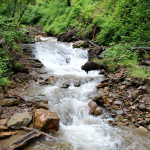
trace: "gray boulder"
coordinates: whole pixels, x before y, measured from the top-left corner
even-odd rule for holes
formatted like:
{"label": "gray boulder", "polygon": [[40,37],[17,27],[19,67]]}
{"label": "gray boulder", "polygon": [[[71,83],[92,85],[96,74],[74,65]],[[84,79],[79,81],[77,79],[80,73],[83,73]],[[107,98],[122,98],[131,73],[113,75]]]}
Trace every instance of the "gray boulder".
{"label": "gray boulder", "polygon": [[32,119],[31,114],[30,116],[29,112],[25,112],[21,113],[18,113],[13,115],[8,121],[7,125],[9,128],[16,129],[20,129],[25,126],[28,126]]}

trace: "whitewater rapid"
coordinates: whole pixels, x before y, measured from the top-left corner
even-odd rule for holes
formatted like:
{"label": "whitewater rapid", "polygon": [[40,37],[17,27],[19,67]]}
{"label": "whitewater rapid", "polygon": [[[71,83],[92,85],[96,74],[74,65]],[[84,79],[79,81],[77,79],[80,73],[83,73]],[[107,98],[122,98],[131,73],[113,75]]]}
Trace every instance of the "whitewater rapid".
{"label": "whitewater rapid", "polygon": [[[108,124],[108,120],[112,120],[112,118],[106,114],[104,109],[103,111],[103,115],[99,116],[94,116],[89,114],[88,104],[97,93],[96,86],[103,79],[103,75],[99,75],[99,71],[91,71],[87,74],[85,71],[81,70],[81,66],[88,60],[88,55],[87,50],[77,49],[72,49],[72,43],[68,44],[68,43],[57,42],[56,38],[47,37],[49,38],[42,38],[43,42],[37,42],[32,45],[33,51],[34,56],[41,61],[44,66],[44,70],[48,76],[54,76],[60,79],[58,81],[55,85],[42,86],[38,86],[35,91],[41,94],[46,95],[49,101],[49,106],[51,110],[57,112],[60,118],[60,127],[59,131],[56,135],[59,139],[65,143],[61,145],[60,142],[57,146],[57,142],[52,144],[48,139],[39,141],[37,141],[35,145],[33,145],[31,149],[46,150],[52,149],[69,150],[127,150],[133,149],[142,150],[149,150],[141,144],[140,145],[141,137],[134,139],[134,134],[116,127],[113,127]],[[71,85],[67,88],[62,88],[61,85],[69,81]],[[79,82],[81,86],[74,86],[74,82]],[[145,138],[145,143],[149,142]]]}

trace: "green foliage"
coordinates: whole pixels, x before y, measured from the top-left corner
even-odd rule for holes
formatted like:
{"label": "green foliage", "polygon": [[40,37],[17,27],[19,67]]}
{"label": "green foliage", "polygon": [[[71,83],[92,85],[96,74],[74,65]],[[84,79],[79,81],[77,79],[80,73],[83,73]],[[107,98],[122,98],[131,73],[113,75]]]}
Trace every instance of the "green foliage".
{"label": "green foliage", "polygon": [[0,50],[0,86],[3,86],[9,83],[9,81],[7,77],[8,76],[8,72],[9,72],[7,64],[8,64],[9,58],[6,52],[1,49]]}
{"label": "green foliage", "polygon": [[28,40],[24,37],[24,33],[23,30],[19,30],[18,27],[18,23],[14,22],[14,21],[11,17],[10,19],[4,18],[0,16],[0,39],[3,39],[4,40],[6,45],[8,45],[4,48],[8,48],[6,49],[10,48],[14,50],[19,51],[20,48],[18,44],[20,41]]}
{"label": "green foliage", "polygon": [[130,0],[88,0],[71,0],[71,7],[67,7],[67,0],[62,1],[56,0],[51,1],[38,1],[36,6],[32,7],[28,13],[31,12],[29,18],[26,17],[27,22],[33,23],[39,20],[38,24],[44,26],[44,30],[53,34],[57,34],[68,31],[71,28],[75,28],[78,32],[78,36],[81,38],[90,38],[94,40],[99,44],[107,45],[121,43],[132,43],[132,45],[143,46],[143,45],[148,46],[150,45],[150,2],[148,1],[134,0],[136,1]]}

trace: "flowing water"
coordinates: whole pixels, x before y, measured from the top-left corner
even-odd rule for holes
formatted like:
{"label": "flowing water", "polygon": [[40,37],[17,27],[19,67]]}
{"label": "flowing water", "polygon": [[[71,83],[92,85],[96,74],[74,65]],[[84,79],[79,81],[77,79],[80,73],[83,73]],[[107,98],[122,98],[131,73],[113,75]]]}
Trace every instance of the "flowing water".
{"label": "flowing water", "polygon": [[[54,38],[43,38],[43,42],[38,42],[32,45],[33,47],[33,53],[37,59],[38,59],[45,65],[42,71],[47,73],[42,75],[44,77],[55,76],[59,78],[59,81],[55,85],[41,86],[37,84],[34,85],[26,91],[27,96],[40,95],[45,95],[49,101],[49,106],[51,110],[57,112],[60,118],[60,127],[59,132],[52,136],[58,137],[59,141],[48,141],[50,139],[42,138],[27,146],[25,149],[28,150],[34,149],[35,150],[89,150],[93,149],[94,150],[150,150],[150,140],[149,142],[150,137],[148,133],[140,132],[142,131],[129,129],[124,130],[117,127],[113,127],[109,126],[107,122],[112,119],[104,111],[103,115],[97,117],[90,115],[89,116],[88,103],[93,98],[96,93],[96,90],[95,86],[102,80],[103,76],[99,75],[99,71],[90,71],[88,74],[82,70],[81,71],[81,67],[87,60],[87,50],[77,49],[72,49],[72,44],[68,44],[59,42]],[[67,82],[71,85],[67,88],[62,88],[62,85]],[[79,86],[74,86],[76,82]]]}

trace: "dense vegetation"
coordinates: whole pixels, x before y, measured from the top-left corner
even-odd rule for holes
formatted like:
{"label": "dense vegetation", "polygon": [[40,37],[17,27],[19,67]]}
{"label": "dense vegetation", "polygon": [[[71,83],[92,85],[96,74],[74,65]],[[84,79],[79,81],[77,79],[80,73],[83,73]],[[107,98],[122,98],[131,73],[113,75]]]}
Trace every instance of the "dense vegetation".
{"label": "dense vegetation", "polygon": [[[138,51],[132,51],[131,48],[135,46],[150,46],[150,1],[134,0],[136,1],[130,0],[71,0],[71,6],[67,5],[67,1],[52,0],[54,1],[38,1],[37,6],[30,6],[26,14],[23,19],[25,23],[36,23],[39,25],[44,26],[44,30],[50,34],[56,35],[71,30],[76,30],[79,38],[92,40],[96,43],[100,45],[108,45],[112,47],[106,51],[105,56],[105,64],[113,71],[121,66],[127,67],[131,76],[135,76],[143,77],[150,76],[150,69],[137,66],[141,62]],[[97,62],[104,63],[104,62],[96,60]],[[110,61],[109,57],[110,58],[115,58]],[[31,13],[33,15],[27,15]]]}
{"label": "dense vegetation", "polygon": [[[12,0],[4,1],[6,0],[1,0],[0,19],[0,40],[3,39],[5,40],[5,46],[1,48],[0,55],[0,85],[5,85],[7,82],[8,68],[10,67],[9,60],[10,59],[9,52],[11,50],[19,50],[18,44],[21,38],[23,41],[22,31],[18,30],[19,26],[23,25],[39,25],[44,27],[44,31],[48,32],[50,34],[56,35],[62,33],[67,32],[71,30],[76,30],[79,38],[85,39],[89,39],[100,45],[108,45],[112,47],[106,51],[105,56],[106,60],[110,58],[115,58],[115,61],[109,61],[108,66],[119,66],[123,65],[128,66],[128,68],[132,74],[132,75],[137,74],[137,70],[136,66],[138,65],[140,60],[138,52],[127,49],[136,46],[150,46],[150,1],[142,0],[75,0]],[[144,68],[140,68],[138,74],[141,76],[150,76],[150,71]],[[115,67],[113,67],[114,71]]]}

